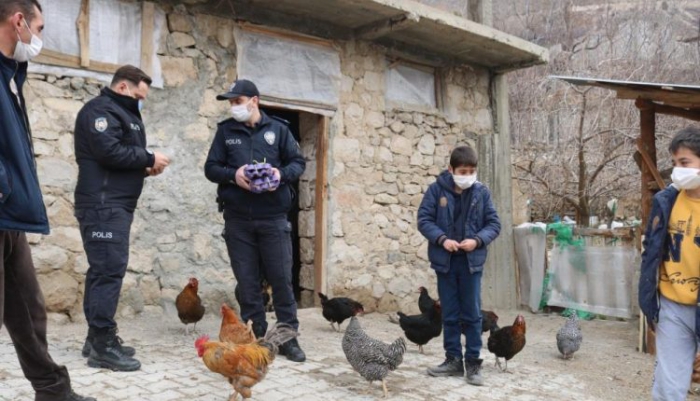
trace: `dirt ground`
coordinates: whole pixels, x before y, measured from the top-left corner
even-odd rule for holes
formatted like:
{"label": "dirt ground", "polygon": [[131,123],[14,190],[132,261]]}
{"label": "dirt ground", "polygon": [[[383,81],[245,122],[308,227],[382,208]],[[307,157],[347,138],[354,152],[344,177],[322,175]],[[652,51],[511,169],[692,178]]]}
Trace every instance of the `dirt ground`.
{"label": "dirt ground", "polygon": [[[562,360],[556,346],[556,333],[566,319],[558,314],[534,314],[523,311],[496,311],[499,316],[499,325],[503,326],[511,324],[518,313],[523,314],[527,324],[527,343],[523,351],[512,359],[508,366],[509,373],[500,373],[493,367],[495,360],[485,347],[488,334],[484,334],[484,375],[488,385],[513,386],[516,394],[518,388],[532,395],[533,400],[569,399],[567,393],[584,393],[587,399],[630,401],[649,399],[654,360],[652,356],[637,352],[638,332],[638,320],[624,321],[602,320],[581,321],[583,341],[580,351],[570,360]],[[441,353],[440,342],[432,342],[427,349],[430,354]],[[542,390],[532,392],[538,387]]]}
{"label": "dirt ground", "polygon": [[[435,339],[425,346],[425,355],[418,354],[416,345],[410,343],[402,364],[388,376],[389,400],[473,400],[530,401],[549,400],[634,401],[649,400],[654,358],[637,352],[638,320],[628,322],[599,320],[581,322],[584,339],[581,349],[572,360],[561,360],[556,347],[555,334],[566,318],[553,314],[534,314],[522,311],[496,310],[501,326],[510,325],[518,313],[523,313],[527,323],[527,346],[508,365],[509,373],[500,373],[494,366],[494,357],[486,349],[487,334],[484,334],[484,387],[469,386],[460,378],[430,378],[425,373],[426,368],[443,361],[442,340]],[[49,340],[53,358],[68,366],[78,389],[103,401],[178,400],[217,401],[226,399],[229,388],[221,376],[209,372],[198,359],[192,345],[196,335],[207,333],[215,336],[221,321],[217,314],[208,314],[197,326],[198,334],[184,335],[183,326],[175,316],[150,313],[128,320],[120,318],[120,334],[128,344],[136,347],[144,366],[140,372],[120,373],[87,368],[79,352],[85,332],[84,323],[49,324]],[[342,333],[334,332],[323,318],[319,309],[301,309],[298,314],[301,324],[299,341],[309,357],[306,363],[296,364],[278,357],[265,380],[254,388],[254,399],[269,401],[294,399],[359,401],[381,399],[381,385],[370,386],[349,366],[341,349]],[[33,392],[21,373],[5,330],[0,330],[0,400],[31,401]],[[372,313],[361,317],[361,323],[367,333],[380,340],[391,341],[403,334],[399,326],[389,322],[387,315]],[[690,396],[689,400],[700,400],[698,396]],[[268,321],[275,322],[271,313]]]}

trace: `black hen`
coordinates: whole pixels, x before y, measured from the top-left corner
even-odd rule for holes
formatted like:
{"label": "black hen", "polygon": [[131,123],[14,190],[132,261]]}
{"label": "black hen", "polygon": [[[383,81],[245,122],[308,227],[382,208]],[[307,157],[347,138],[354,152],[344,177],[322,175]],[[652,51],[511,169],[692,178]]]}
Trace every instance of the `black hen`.
{"label": "black hen", "polygon": [[431,298],[426,288],[422,286],[418,288],[420,293],[419,297],[418,302],[419,309],[421,313],[426,313],[432,310],[435,300]]}
{"label": "black hen", "polygon": [[512,326],[508,326],[498,329],[492,328],[487,344],[488,350],[496,356],[496,365],[501,369],[500,358],[505,358],[505,367],[502,371],[507,371],[507,362],[511,359],[523,349],[526,343],[526,324],[523,316],[518,314]]}
{"label": "black hen", "polygon": [[497,330],[499,327],[497,323],[499,318],[494,312],[490,311],[481,310],[482,318],[482,334],[489,331],[493,329]]}
{"label": "black hen", "polygon": [[[264,308],[266,312],[271,312],[275,310],[272,303],[271,293],[272,291],[270,286],[265,279],[261,279],[260,283],[261,285],[261,295]],[[241,302],[241,297],[238,283],[237,283],[234,290],[234,294],[237,301],[240,306]]]}
{"label": "black hen", "polygon": [[[494,312],[490,311],[481,310],[482,318],[482,328],[481,332],[483,333],[499,329],[498,323],[498,316]],[[461,328],[462,334],[466,335],[467,334],[465,325],[461,323]]]}
{"label": "black hen", "polygon": [[[349,298],[343,297],[338,297],[330,299],[325,295],[319,292],[318,294],[320,299],[321,299],[322,313],[325,319],[329,321],[334,330],[340,331],[340,326],[343,321],[358,314],[364,314],[364,309],[362,304]],[[338,328],[334,327],[334,323],[338,323]]]}
{"label": "black hen", "polygon": [[441,307],[439,302],[434,301],[433,306],[425,313],[418,315],[408,316],[401,312],[398,312],[399,318],[399,323],[405,334],[407,339],[419,346],[419,353],[423,354],[423,345],[427,344],[432,339],[439,336],[442,331]]}

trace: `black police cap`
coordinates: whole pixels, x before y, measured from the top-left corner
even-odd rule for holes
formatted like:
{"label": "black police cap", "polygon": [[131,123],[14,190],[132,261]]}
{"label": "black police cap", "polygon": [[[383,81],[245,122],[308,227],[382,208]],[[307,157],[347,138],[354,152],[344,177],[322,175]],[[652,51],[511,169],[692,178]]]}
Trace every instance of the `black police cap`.
{"label": "black police cap", "polygon": [[235,81],[227,93],[222,94],[217,96],[216,98],[218,101],[231,99],[242,96],[253,97],[259,96],[259,92],[255,84],[248,80],[240,79]]}

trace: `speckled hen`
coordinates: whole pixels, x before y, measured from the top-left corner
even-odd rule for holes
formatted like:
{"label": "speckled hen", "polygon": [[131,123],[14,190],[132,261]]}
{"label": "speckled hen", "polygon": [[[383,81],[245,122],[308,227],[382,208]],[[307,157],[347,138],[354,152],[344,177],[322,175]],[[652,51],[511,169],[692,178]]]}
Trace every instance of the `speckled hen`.
{"label": "speckled hen", "polygon": [[406,350],[406,344],[403,338],[399,338],[390,344],[379,341],[370,337],[365,333],[360,325],[358,318],[353,316],[345,332],[342,342],[342,347],[346,357],[351,365],[360,375],[371,383],[374,381],[382,381],[384,395],[385,399],[388,395],[385,379],[389,372],[394,370],[402,363],[404,354]]}

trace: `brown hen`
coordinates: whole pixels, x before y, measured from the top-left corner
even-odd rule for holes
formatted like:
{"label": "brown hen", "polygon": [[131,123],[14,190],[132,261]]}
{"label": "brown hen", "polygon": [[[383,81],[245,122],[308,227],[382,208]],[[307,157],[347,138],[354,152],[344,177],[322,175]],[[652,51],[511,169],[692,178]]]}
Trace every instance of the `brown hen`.
{"label": "brown hen", "polygon": [[242,323],[234,310],[224,303],[221,307],[222,320],[219,335],[219,340],[223,342],[228,342],[236,344],[248,344],[256,341],[256,338],[252,330],[252,321],[249,321],[247,325]]}
{"label": "brown hen", "polygon": [[194,328],[196,331],[196,323],[201,320],[205,312],[205,308],[202,303],[201,299],[198,295],[198,280],[193,277],[188,280],[188,283],[176,298],[175,304],[178,312],[178,316],[182,323],[186,325],[186,334],[189,334],[189,324],[194,322]]}

